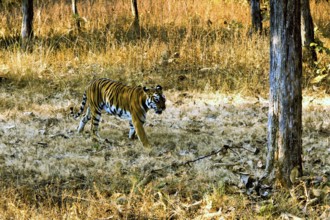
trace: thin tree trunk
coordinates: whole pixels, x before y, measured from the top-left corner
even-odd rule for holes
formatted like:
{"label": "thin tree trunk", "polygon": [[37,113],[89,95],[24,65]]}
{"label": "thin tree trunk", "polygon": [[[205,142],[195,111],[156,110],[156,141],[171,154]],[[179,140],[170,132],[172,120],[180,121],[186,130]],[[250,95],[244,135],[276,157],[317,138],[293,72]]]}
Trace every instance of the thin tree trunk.
{"label": "thin tree trunk", "polygon": [[252,32],[253,32],[261,34],[262,32],[262,19],[260,7],[260,0],[251,0],[251,8],[252,26]]}
{"label": "thin tree trunk", "polygon": [[313,47],[310,46],[311,43],[315,42],[314,35],[314,29],[313,20],[311,15],[310,8],[309,0],[301,0],[301,25],[302,45],[307,49],[306,52],[308,53],[304,53],[304,55],[309,62],[313,65],[316,60],[317,62],[317,55]]}
{"label": "thin tree trunk", "polygon": [[301,87],[302,67],[302,55],[300,25],[300,0],[270,0],[271,12],[270,24],[271,32],[270,59],[270,102],[268,126],[268,150],[266,170],[267,174],[271,173],[275,159],[274,153],[277,148],[277,177],[282,186],[289,187],[293,184],[290,179],[290,173],[294,168],[298,168],[299,174],[302,175],[302,161],[301,157],[302,149],[302,91]]}
{"label": "thin tree trunk", "polygon": [[21,32],[22,42],[22,48],[25,49],[26,49],[29,42],[33,37],[33,18],[34,14],[33,7],[33,0],[22,0],[22,13],[23,15]]}
{"label": "thin tree trunk", "polygon": [[139,34],[140,30],[139,20],[139,16],[137,4],[137,0],[131,0],[131,6],[132,14],[134,18],[134,20],[131,26],[131,29],[132,27],[135,34]]}
{"label": "thin tree trunk", "polygon": [[79,32],[81,27],[79,15],[77,8],[76,2],[77,2],[76,0],[72,0],[72,7],[73,19],[74,17],[76,27]]}

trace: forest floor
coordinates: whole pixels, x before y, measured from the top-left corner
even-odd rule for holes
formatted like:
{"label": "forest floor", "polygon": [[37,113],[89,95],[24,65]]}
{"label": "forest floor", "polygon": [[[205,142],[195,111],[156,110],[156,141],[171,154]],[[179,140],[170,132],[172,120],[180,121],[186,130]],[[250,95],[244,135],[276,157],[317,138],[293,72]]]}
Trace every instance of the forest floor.
{"label": "forest floor", "polygon": [[[93,143],[90,138],[88,125],[84,134],[76,134],[76,128],[79,122],[69,117],[69,108],[73,106],[78,108],[81,100],[80,95],[72,95],[69,89],[49,95],[40,92],[31,94],[27,88],[15,88],[3,82],[0,88],[0,97],[2,104],[0,115],[0,176],[1,192],[0,219],[41,219],[49,217],[57,219],[190,219],[235,218],[249,218],[256,216],[271,218],[277,217],[288,218],[295,216],[314,218],[319,217],[330,218],[330,147],[330,95],[303,95],[303,164],[304,174],[312,180],[308,182],[308,194],[302,191],[304,183],[289,194],[281,194],[281,187],[272,190],[272,197],[262,198],[253,192],[248,194],[242,181],[242,174],[255,178],[262,174],[265,164],[268,103],[267,98],[208,93],[165,91],[167,99],[167,110],[161,115],[157,115],[152,111],[148,113],[145,129],[152,146],[151,150],[144,148],[138,140],[128,140],[128,122],[103,114],[100,135],[108,139],[109,143],[99,144]],[[313,183],[313,179],[321,179]]]}
{"label": "forest floor", "polygon": [[[22,13],[20,1],[4,0],[0,9],[0,220],[61,219],[196,219],[330,219],[330,59],[329,55],[330,41],[330,4],[326,1],[311,1],[311,11],[315,28],[316,46],[318,62],[312,64],[303,51],[302,87],[303,91],[303,175],[289,191],[276,183],[257,181],[264,172],[267,142],[267,127],[269,79],[269,6],[266,1],[262,6],[264,35],[251,35],[250,1],[233,0],[223,1],[167,0],[139,1],[140,34],[132,29],[132,19],[129,1],[78,1],[79,18],[72,15],[70,1],[34,1],[34,38],[22,51],[20,35]],[[87,84],[93,79],[106,77],[133,85],[154,86],[158,84],[163,87],[167,98],[167,109],[161,116],[149,111],[145,129],[152,147],[148,150],[137,140],[128,140],[129,122],[104,114],[100,126],[100,136],[109,140],[104,143],[94,143],[91,139],[88,124],[83,135],[75,132],[80,121],[70,117],[70,107],[79,108],[83,92]],[[81,29],[77,30],[76,23],[81,20]]]}

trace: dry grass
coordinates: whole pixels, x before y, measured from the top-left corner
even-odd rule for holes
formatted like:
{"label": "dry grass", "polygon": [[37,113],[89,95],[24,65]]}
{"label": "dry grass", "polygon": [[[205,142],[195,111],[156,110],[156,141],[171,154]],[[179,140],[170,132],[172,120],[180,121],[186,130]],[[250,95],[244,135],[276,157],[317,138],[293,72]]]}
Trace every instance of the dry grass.
{"label": "dry grass", "polygon": [[[21,52],[19,45],[20,21],[21,13],[16,1],[6,1],[0,15],[0,192],[0,219],[213,219],[222,217],[227,219],[276,218],[285,213],[313,219],[325,214],[329,206],[329,184],[324,182],[322,186],[314,186],[310,189],[320,189],[325,195],[318,197],[319,201],[305,209],[287,192],[279,192],[277,188],[271,198],[265,200],[255,196],[247,196],[239,182],[238,172],[246,172],[258,175],[263,171],[258,166],[264,159],[266,139],[267,103],[262,97],[267,97],[269,64],[268,58],[269,48],[268,36],[248,36],[250,20],[249,7],[246,1],[179,1],[173,0],[139,1],[142,31],[138,39],[133,38],[130,28],[130,9],[127,1],[96,1],[79,2],[78,9],[84,21],[82,33],[75,32],[69,5],[64,1],[36,1],[34,26],[35,36],[32,52]],[[138,141],[131,142],[127,139],[128,123],[105,115],[101,124],[101,135],[108,137],[112,143],[96,144],[91,141],[88,132],[78,136],[75,131],[78,122],[68,117],[69,107],[78,104],[86,84],[95,77],[108,77],[135,85],[148,85],[161,84],[165,88],[169,106],[162,116],[149,113],[146,131],[153,145],[152,150],[144,149]],[[307,176],[325,176],[329,174],[329,134],[330,126],[328,85],[323,83],[310,87],[309,82],[317,70],[305,66],[304,127],[304,169]],[[312,1],[312,13],[319,30],[317,37],[321,39],[326,47],[330,47],[329,33],[330,7],[325,0],[317,4]],[[258,147],[262,151],[257,156],[240,148],[199,161],[189,166],[171,166],[206,154],[226,144],[231,146]],[[319,54],[321,68],[329,63],[329,57],[324,54]],[[156,168],[163,168],[163,172],[151,173]],[[168,62],[176,52],[181,55]]]}
{"label": "dry grass", "polygon": [[[254,195],[246,196],[243,187],[239,185],[239,172],[247,172],[257,176],[263,171],[257,164],[264,160],[266,139],[267,104],[266,100],[210,93],[189,93],[167,92],[169,99],[167,111],[161,117],[150,112],[146,130],[153,145],[151,151],[142,147],[139,141],[127,140],[128,126],[126,122],[104,115],[101,127],[101,135],[110,139],[110,144],[96,144],[91,141],[88,132],[79,136],[74,132],[78,122],[68,117],[68,104],[74,97],[63,93],[36,105],[38,99],[45,100],[47,95],[39,94],[34,101],[20,109],[12,108],[3,112],[0,119],[1,151],[1,201],[0,212],[3,219],[49,219],[100,219],[104,218],[123,219],[211,219],[216,216],[230,219],[239,217],[248,219],[253,216],[268,217],[277,216],[286,213],[313,218],[319,216],[328,208],[329,196],[325,182],[321,188],[325,194],[318,203],[311,206],[304,213],[301,206],[288,193],[275,191],[270,199],[262,199]],[[327,158],[329,157],[329,98],[317,99],[306,96],[304,103],[304,170],[307,175],[312,176],[326,175],[330,168]],[[226,144],[239,147],[224,154],[219,154],[186,166],[172,166],[219,149]],[[256,155],[240,147],[250,148],[257,147],[262,151]],[[11,94],[17,98],[25,89],[18,89]],[[162,167],[161,172],[151,172]],[[10,97],[1,97],[4,101]]]}
{"label": "dry grass", "polygon": [[[10,17],[13,13],[20,17],[20,9],[16,8],[6,11],[3,17],[4,27],[2,31],[6,39],[1,42],[7,50],[0,57],[6,57],[2,67],[11,77],[16,76],[19,80],[23,77],[49,80],[57,82],[63,79],[87,83],[91,78],[103,76],[129,81],[134,84],[153,83],[160,80],[168,88],[202,90],[206,89],[228,91],[236,90],[249,92],[259,88],[264,91],[268,73],[268,46],[267,37],[257,38],[248,38],[249,8],[247,4],[226,3],[214,1],[200,3],[193,1],[161,1],[157,2],[145,1],[141,2],[140,11],[142,33],[140,39],[133,41],[129,27],[131,21],[129,4],[118,0],[112,3],[98,2],[91,6],[87,3],[79,3],[80,14],[85,18],[84,31],[78,35],[73,28],[73,22],[69,6],[63,0],[55,4],[45,3],[36,6],[36,16],[34,24],[36,38],[33,53],[20,53],[16,40],[19,35],[20,20]],[[175,53],[179,53],[180,57],[170,64],[160,64],[162,59]],[[208,20],[212,21],[212,25],[207,24]],[[199,71],[204,68],[210,68],[205,71]]]}
{"label": "dry grass", "polygon": [[[133,37],[130,28],[131,21],[129,4],[122,1],[105,2],[89,1],[78,4],[80,14],[83,18],[83,31],[78,34],[74,29],[74,24],[69,5],[62,0],[52,4],[46,1],[36,3],[36,13],[34,25],[36,39],[34,43],[32,53],[21,53],[19,47],[20,19],[21,15],[20,8],[15,4],[4,8],[2,18],[0,46],[7,50],[1,51],[0,56],[4,59],[0,68],[5,76],[15,77],[19,80],[23,78],[48,80],[58,83],[64,79],[86,83],[94,77],[104,76],[126,81],[133,84],[152,84],[156,81],[162,80],[165,87],[183,90],[206,90],[227,92],[238,91],[248,94],[257,93],[267,94],[269,63],[268,59],[269,47],[268,36],[255,37],[249,37],[250,16],[249,11],[249,5],[244,1],[240,2],[228,1],[172,1],[144,1],[139,4],[140,12],[141,34],[137,39]],[[330,47],[329,36],[329,17],[327,11],[328,5],[325,1],[317,4],[312,2],[312,8],[313,16],[318,28],[317,37],[324,42],[325,47]],[[309,85],[309,79],[315,75],[316,69],[305,69],[305,86]],[[323,54],[319,54],[321,61],[318,68],[326,66],[329,62],[329,57]],[[165,61],[176,52],[181,55],[167,66]],[[268,29],[267,18],[264,27]]]}

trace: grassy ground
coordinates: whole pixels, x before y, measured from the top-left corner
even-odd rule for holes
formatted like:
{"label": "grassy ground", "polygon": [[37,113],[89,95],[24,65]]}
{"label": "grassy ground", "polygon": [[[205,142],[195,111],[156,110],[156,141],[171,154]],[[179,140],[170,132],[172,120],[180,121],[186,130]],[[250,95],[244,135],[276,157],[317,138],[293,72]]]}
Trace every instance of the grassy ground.
{"label": "grassy ground", "polygon": [[[0,208],[4,219],[12,217],[16,219],[59,218],[101,219],[108,217],[130,219],[154,219],[163,218],[188,219],[192,218],[209,219],[213,216],[230,218],[258,216],[269,217],[288,213],[300,216],[318,217],[329,208],[329,187],[325,181],[309,188],[311,194],[316,189],[325,194],[321,197],[311,196],[319,199],[318,203],[311,205],[304,213],[304,198],[299,198],[301,204],[288,194],[275,190],[274,195],[266,199],[262,199],[254,194],[246,196],[244,186],[240,182],[240,173],[249,173],[253,176],[261,175],[264,164],[266,139],[267,101],[237,96],[208,93],[189,93],[167,92],[170,97],[166,112],[160,116],[153,113],[149,114],[146,131],[153,145],[152,150],[143,148],[140,142],[128,140],[128,123],[109,116],[104,116],[101,126],[101,136],[110,138],[110,143],[104,144],[93,143],[88,132],[81,135],[74,133],[78,122],[68,117],[68,103],[74,99],[71,95],[64,92],[50,98],[42,94],[32,97],[32,102],[27,101],[23,111],[11,109],[3,111],[1,115],[1,196],[2,204]],[[325,176],[330,171],[329,156],[329,98],[325,99],[306,97],[304,104],[304,173],[310,177]],[[224,145],[229,145],[231,150],[223,151],[208,158],[184,165],[185,161],[190,161],[214,151],[220,150]],[[11,94],[17,97],[25,91],[19,89]],[[262,150],[258,155],[253,153],[255,148]]]}
{"label": "grassy ground", "polygon": [[[130,28],[131,19],[128,1],[88,1],[77,4],[83,22],[83,29],[79,34],[73,27],[74,22],[70,12],[70,5],[61,0],[56,3],[40,1],[35,4],[35,37],[31,52],[21,52],[19,44],[20,20],[20,7],[14,2],[5,1],[0,16],[0,141],[0,219],[170,219],[265,218],[290,218],[289,214],[307,218],[329,217],[329,157],[330,107],[328,81],[310,84],[315,77],[328,71],[329,57],[324,53],[319,53],[319,62],[317,68],[311,68],[304,64],[304,131],[303,138],[305,175],[311,178],[305,193],[303,182],[289,193],[276,188],[269,198],[261,198],[255,194],[247,195],[244,186],[240,181],[240,173],[248,173],[257,177],[262,171],[265,157],[269,60],[269,44],[267,35],[249,37],[250,14],[248,4],[244,1],[139,1],[142,31],[138,38],[134,38]],[[101,123],[101,136],[109,138],[111,143],[95,144],[90,140],[89,131],[79,136],[75,132],[78,122],[69,117],[69,107],[79,105],[82,93],[88,82],[97,77],[107,77],[125,82],[131,85],[163,85],[168,100],[166,112],[160,116],[149,113],[146,130],[153,147],[147,150],[137,141],[128,141],[128,123],[105,115]],[[311,2],[313,19],[319,30],[316,34],[326,47],[330,47],[329,16],[330,4],[322,2]],[[220,149],[227,145],[232,148],[195,162],[186,163]],[[265,13],[265,29],[267,30],[267,13]],[[253,153],[256,148],[261,149],[259,154]]]}

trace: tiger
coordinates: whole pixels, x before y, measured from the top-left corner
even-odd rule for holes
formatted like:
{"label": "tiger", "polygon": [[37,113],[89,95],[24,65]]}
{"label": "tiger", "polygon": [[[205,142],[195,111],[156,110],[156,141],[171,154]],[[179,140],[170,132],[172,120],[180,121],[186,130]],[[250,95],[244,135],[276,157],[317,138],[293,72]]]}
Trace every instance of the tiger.
{"label": "tiger", "polygon": [[153,109],[156,114],[161,114],[166,108],[166,99],[162,88],[159,84],[153,88],[150,88],[138,86],[130,86],[126,85],[121,82],[105,78],[93,80],[83,94],[82,100],[79,112],[75,114],[72,107],[69,109],[71,110],[70,114],[76,119],[83,113],[86,106],[88,106],[86,111],[79,124],[77,131],[81,134],[87,122],[92,119],[91,129],[92,133],[92,139],[95,141],[103,141],[99,134],[98,129],[102,111],[104,110],[110,114],[129,121],[129,139],[133,139],[136,138],[136,134],[144,147],[150,147],[150,144],[143,126],[146,121],[146,115],[149,109]]}

